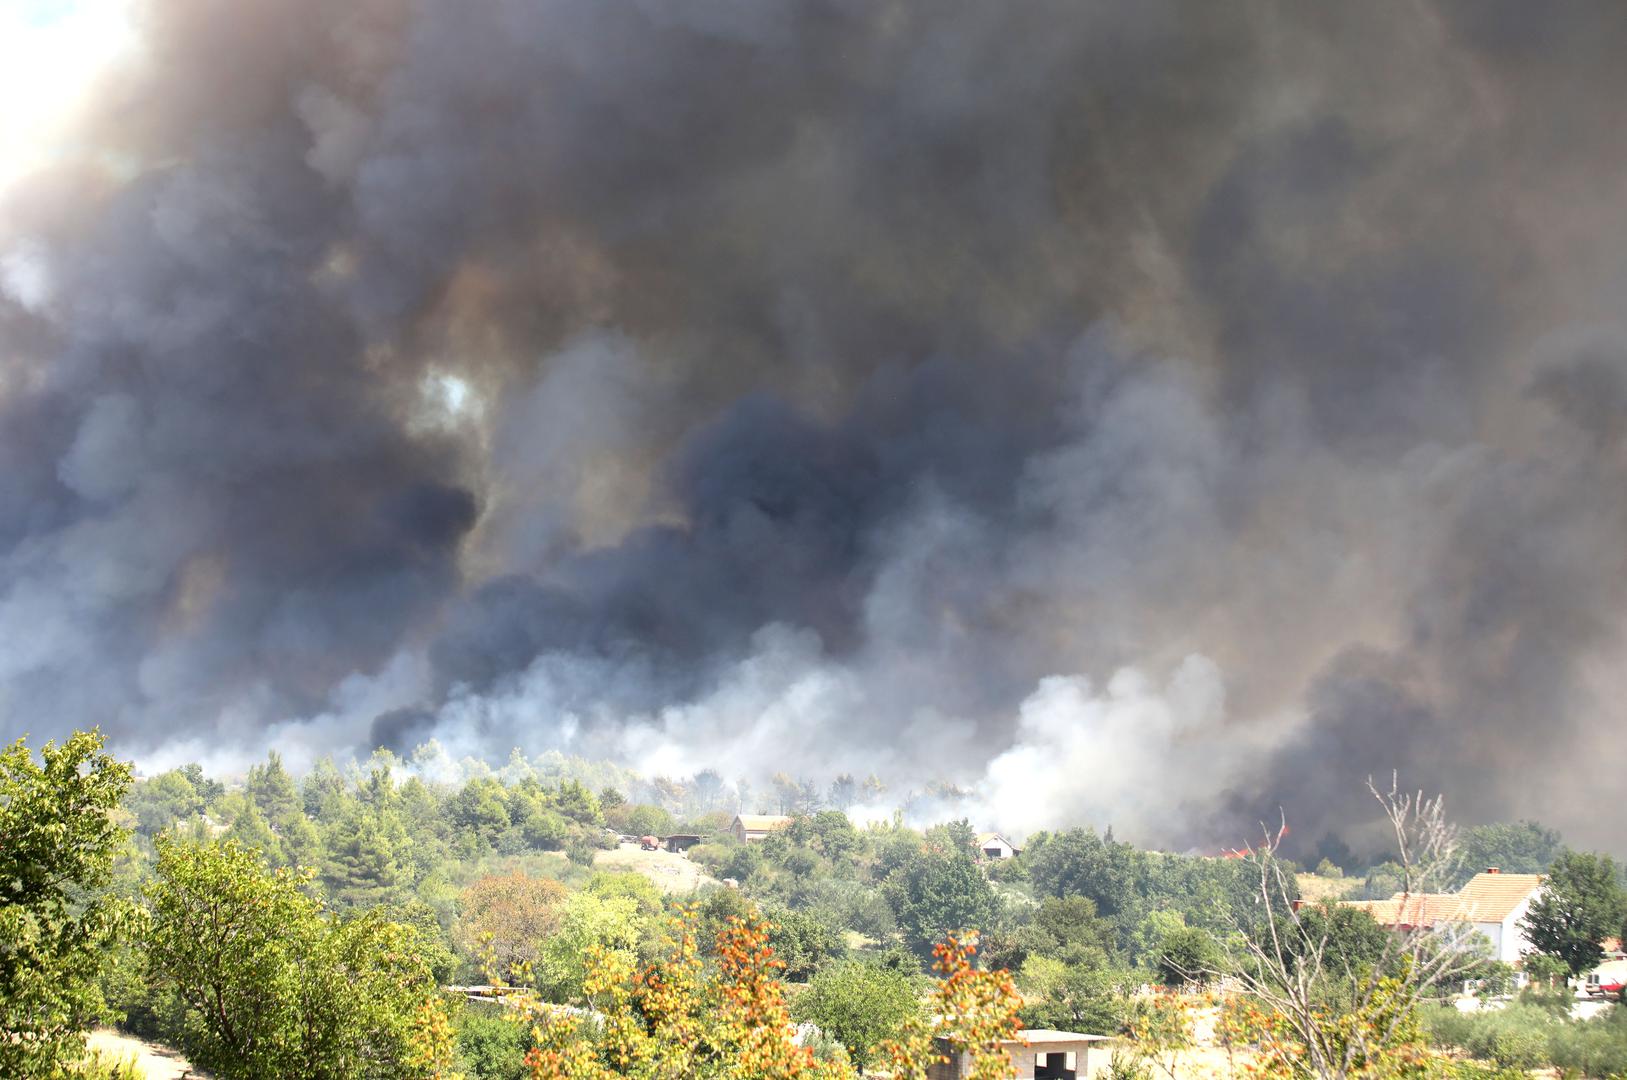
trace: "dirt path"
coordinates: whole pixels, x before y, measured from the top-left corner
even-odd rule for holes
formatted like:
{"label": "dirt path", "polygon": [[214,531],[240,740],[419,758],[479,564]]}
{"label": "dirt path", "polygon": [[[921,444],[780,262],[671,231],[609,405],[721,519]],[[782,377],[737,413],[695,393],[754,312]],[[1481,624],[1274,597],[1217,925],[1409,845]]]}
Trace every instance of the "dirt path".
{"label": "dirt path", "polygon": [[712,880],[700,866],[683,856],[660,850],[643,852],[637,844],[622,843],[616,850],[596,852],[594,863],[596,868],[614,871],[631,871],[645,875],[665,893],[689,893]]}
{"label": "dirt path", "polygon": [[149,1080],[207,1080],[207,1074],[192,1070],[188,1062],[176,1051],[111,1029],[101,1028],[92,1032],[88,1038],[88,1047],[110,1057],[121,1059],[133,1058]]}

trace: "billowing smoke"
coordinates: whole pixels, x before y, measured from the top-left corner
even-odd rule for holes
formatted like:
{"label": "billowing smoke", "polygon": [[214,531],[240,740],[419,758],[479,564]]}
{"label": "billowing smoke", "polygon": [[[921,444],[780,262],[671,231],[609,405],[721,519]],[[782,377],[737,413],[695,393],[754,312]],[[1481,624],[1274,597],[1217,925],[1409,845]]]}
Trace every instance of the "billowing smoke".
{"label": "billowing smoke", "polygon": [[276,746],[296,759],[424,742],[502,760],[513,746],[611,756],[654,774],[881,774],[898,792],[937,778],[962,786],[980,825],[1110,824],[1144,843],[1240,843],[1282,806],[1300,836],[1360,823],[1370,771],[1444,790],[1461,819],[1538,815],[1581,843],[1619,844],[1624,810],[1592,798],[1627,766],[1627,326],[1627,138],[1619,122],[1627,7],[1470,2],[1351,5],[798,2],[155,0],[119,10],[129,37],[25,152],[1,140],[0,295],[0,736],[46,735],[97,722],[144,762],[243,760]]}

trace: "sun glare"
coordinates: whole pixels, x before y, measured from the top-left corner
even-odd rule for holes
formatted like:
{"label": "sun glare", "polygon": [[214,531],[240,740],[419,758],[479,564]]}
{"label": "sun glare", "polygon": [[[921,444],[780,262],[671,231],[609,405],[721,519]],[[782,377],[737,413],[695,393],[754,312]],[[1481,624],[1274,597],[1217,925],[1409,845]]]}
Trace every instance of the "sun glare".
{"label": "sun glare", "polygon": [[69,130],[74,113],[82,104],[100,72],[133,46],[134,36],[129,17],[129,0],[23,0],[0,4],[0,101],[6,103],[0,107],[0,192],[33,170],[75,150]]}

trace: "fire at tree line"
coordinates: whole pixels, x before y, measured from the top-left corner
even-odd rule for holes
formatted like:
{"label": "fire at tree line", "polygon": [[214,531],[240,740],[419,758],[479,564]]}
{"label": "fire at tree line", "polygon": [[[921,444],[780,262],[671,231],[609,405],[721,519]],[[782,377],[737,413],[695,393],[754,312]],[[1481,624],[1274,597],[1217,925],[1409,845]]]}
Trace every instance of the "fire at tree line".
{"label": "fire at tree line", "polygon": [[[1568,1076],[1627,1076],[1627,1006],[1609,1004],[1576,1018],[1579,989],[1606,1000],[1627,916],[1622,868],[1606,856],[1570,851],[1556,833],[1530,821],[1454,830],[1438,801],[1379,784],[1372,791],[1401,841],[1387,859],[1358,858],[1330,836],[1311,874],[1280,857],[1269,831],[1238,858],[1147,851],[1084,827],[1033,835],[1013,857],[990,858],[965,820],[917,830],[895,820],[858,828],[841,809],[862,793],[847,777],[827,792],[789,782],[769,800],[796,812],[758,833],[738,827],[736,811],[760,809],[714,775],[649,783],[613,766],[552,755],[492,770],[422,752],[409,764],[385,754],[341,770],[325,760],[296,780],[274,755],[229,785],[192,765],[139,780],[90,731],[33,749],[20,740],[0,755],[0,1077],[140,1076],[134,1064],[86,1050],[86,1032],[107,1025],[178,1048],[194,1067],[219,1078],[834,1077],[1169,1077],[1214,1073],[1278,1077],[1505,1077],[1552,1065]],[[1429,920],[1395,915],[1451,896],[1491,865],[1507,874],[1545,874],[1516,923],[1523,952],[1510,965],[1462,909]],[[641,851],[642,836],[695,838],[683,855]]]}

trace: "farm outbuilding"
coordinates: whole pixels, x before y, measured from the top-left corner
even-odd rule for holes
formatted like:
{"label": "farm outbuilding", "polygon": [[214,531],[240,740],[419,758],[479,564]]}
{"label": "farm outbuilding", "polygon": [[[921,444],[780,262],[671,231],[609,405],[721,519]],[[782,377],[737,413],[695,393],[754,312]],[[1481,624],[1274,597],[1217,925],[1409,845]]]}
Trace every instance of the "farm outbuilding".
{"label": "farm outbuilding", "polygon": [[702,841],[702,837],[697,834],[673,834],[660,839],[665,850],[677,854],[681,854]]}
{"label": "farm outbuilding", "polygon": [[[1081,1080],[1103,1074],[1109,1065],[1113,1047],[1119,1042],[1114,1037],[1046,1029],[1026,1029],[1018,1032],[1015,1039],[1002,1041],[1002,1047],[1010,1057],[1012,1069],[1008,1074],[1022,1080]],[[927,1080],[962,1080],[969,1075],[968,1055],[955,1051],[948,1039],[938,1038],[936,1043],[944,1059],[928,1067]]]}
{"label": "farm outbuilding", "polygon": [[735,816],[730,830],[736,838],[743,842],[761,840],[772,832],[787,827],[793,820],[790,816],[780,815],[742,815]]}

